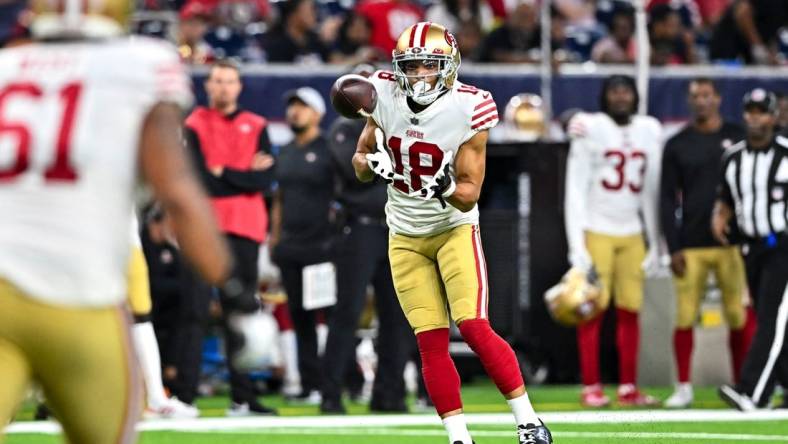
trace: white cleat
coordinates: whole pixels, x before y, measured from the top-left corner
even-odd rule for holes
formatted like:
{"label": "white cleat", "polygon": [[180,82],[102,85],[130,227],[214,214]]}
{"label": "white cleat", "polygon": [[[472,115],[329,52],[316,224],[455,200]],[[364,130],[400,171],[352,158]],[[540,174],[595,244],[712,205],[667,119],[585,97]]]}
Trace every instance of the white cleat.
{"label": "white cleat", "polygon": [[666,408],[676,409],[689,408],[694,399],[694,394],[692,386],[690,383],[683,383],[677,385],[672,395],[663,403]]}
{"label": "white cleat", "polygon": [[145,419],[186,419],[197,418],[199,415],[199,410],[195,407],[178,400],[175,396],[166,400],[163,404],[155,406],[147,406],[143,415]]}

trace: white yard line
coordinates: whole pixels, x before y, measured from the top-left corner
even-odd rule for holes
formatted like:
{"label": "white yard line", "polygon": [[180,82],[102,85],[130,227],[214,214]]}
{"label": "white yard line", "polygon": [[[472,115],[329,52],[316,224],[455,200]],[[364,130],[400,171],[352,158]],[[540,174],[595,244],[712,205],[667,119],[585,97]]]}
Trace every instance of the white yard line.
{"label": "white yard line", "polygon": [[[292,428],[332,428],[412,426],[441,426],[437,415],[427,414],[404,415],[326,416],[218,418],[205,418],[186,420],[152,420],[140,422],[137,427],[139,431],[181,431],[202,432],[253,429]],[[588,411],[541,413],[541,418],[548,424],[620,424],[678,422],[712,422],[767,421],[788,420],[788,410],[768,410],[744,413],[732,410],[644,410],[640,411]],[[61,429],[55,422],[14,422],[6,428],[5,433],[58,433]],[[470,425],[513,425],[512,414],[465,414]]]}
{"label": "white yard line", "polygon": [[[618,439],[660,440],[664,439],[733,441],[742,442],[777,442],[788,443],[788,437],[784,436],[756,434],[725,434],[698,432],[586,432],[556,431],[551,434],[557,438]],[[234,433],[272,435],[309,435],[332,436],[370,436],[374,435],[397,436],[445,436],[446,432],[442,429],[436,430],[425,429],[369,428],[355,428],[289,429],[276,428],[262,430],[228,431],[219,433]],[[506,438],[515,436],[514,431],[471,430],[473,437],[501,437]]]}

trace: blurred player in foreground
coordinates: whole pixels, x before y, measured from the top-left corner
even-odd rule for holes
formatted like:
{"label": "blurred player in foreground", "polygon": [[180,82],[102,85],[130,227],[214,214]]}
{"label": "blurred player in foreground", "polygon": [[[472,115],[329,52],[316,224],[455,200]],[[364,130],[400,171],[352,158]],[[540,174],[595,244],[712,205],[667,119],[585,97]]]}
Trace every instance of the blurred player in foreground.
{"label": "blurred player in foreground", "polygon": [[233,291],[238,333],[246,338],[247,348],[233,358],[246,363],[255,359],[256,339],[248,333],[259,306],[254,294],[237,283],[228,249],[218,232],[205,196],[191,169],[178,136],[182,110],[192,102],[189,81],[173,48],[159,41],[121,38],[130,9],[127,2],[63,0],[33,3],[35,44],[0,51],[0,158],[11,160],[0,165],[0,344],[0,424],[6,425],[32,382],[39,382],[53,411],[62,424],[68,441],[75,444],[134,443],[134,425],[141,410],[139,380],[130,344],[129,313],[125,310],[126,278],[133,190],[139,171],[171,214],[182,249],[207,281]]}
{"label": "blurred player in foreground", "polygon": [[492,330],[488,318],[488,295],[486,265],[481,246],[477,205],[485,172],[485,156],[488,130],[499,121],[496,106],[490,93],[456,81],[461,58],[454,37],[442,26],[431,23],[417,23],[401,33],[393,54],[393,72],[378,71],[370,78],[377,92],[379,102],[361,135],[353,162],[357,177],[366,183],[377,175],[390,182],[386,212],[390,232],[389,255],[397,297],[416,336],[423,365],[423,376],[428,393],[444,423],[451,444],[472,444],[462,409],[459,376],[449,353],[449,311],[465,340],[479,357],[486,370],[508,402],[514,412],[519,443],[544,444],[552,443],[550,432],[536,415],[526,392],[519,366],[512,348]]}

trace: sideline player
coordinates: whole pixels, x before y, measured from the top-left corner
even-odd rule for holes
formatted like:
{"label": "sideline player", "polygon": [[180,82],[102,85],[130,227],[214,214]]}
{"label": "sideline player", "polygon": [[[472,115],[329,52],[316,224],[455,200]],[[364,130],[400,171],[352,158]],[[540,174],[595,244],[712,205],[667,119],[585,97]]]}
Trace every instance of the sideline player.
{"label": "sideline player", "polygon": [[[566,173],[565,220],[571,265],[587,271],[594,267],[603,285],[602,306],[607,308],[612,294],[616,308],[616,333],[619,361],[619,384],[617,395],[619,404],[627,406],[649,406],[658,403],[655,399],[640,392],[636,385],[639,338],[639,314],[643,299],[644,271],[653,274],[659,267],[657,209],[660,156],[661,152],[661,125],[653,117],[635,115],[638,99],[635,81],[630,77],[615,74],[604,81],[601,97],[601,112],[577,114],[570,123],[569,130],[572,139]],[[599,364],[600,328],[605,312],[576,327],[583,389],[581,396],[582,404],[589,407],[603,407],[611,402],[602,389]],[[649,249],[647,254],[643,238],[644,232],[648,241]]]}
{"label": "sideline player", "polygon": [[519,366],[512,349],[490,326],[487,313],[488,297],[486,270],[479,233],[477,204],[484,176],[488,130],[498,122],[497,109],[490,93],[456,81],[460,58],[455,39],[442,25],[422,22],[409,27],[400,36],[393,54],[393,72],[378,71],[370,77],[378,93],[377,106],[361,135],[353,162],[357,177],[366,183],[378,175],[390,182],[386,207],[387,223],[390,230],[389,255],[395,289],[404,312],[415,333],[423,364],[423,376],[428,393],[444,423],[451,444],[472,444],[462,410],[459,376],[449,353],[449,310],[464,339],[479,357],[486,370],[508,402],[514,412],[519,443],[544,444],[552,443],[550,432],[536,415],[526,392]]}
{"label": "sideline player", "polygon": [[[709,223],[716,194],[722,156],[725,150],[745,137],[745,132],[739,125],[723,121],[719,111],[721,99],[715,84],[711,78],[695,78],[688,85],[688,100],[693,120],[666,143],[662,163],[660,194],[661,227],[670,253],[677,300],[677,314],[673,340],[678,379],[675,391],[665,402],[667,408],[688,408],[694,399],[690,375],[694,336],[693,327],[697,319],[699,307],[706,291],[709,273],[713,271],[717,285],[721,291],[725,318],[729,327],[729,342],[734,381],[738,383],[740,370],[754,330],[754,318],[749,322],[744,302],[745,280],[744,264],[736,246],[722,246],[713,238]],[[675,217],[678,207],[681,211],[681,219]]]}
{"label": "sideline player", "polygon": [[149,182],[158,198],[171,214],[182,249],[208,282],[234,288],[239,331],[247,340],[247,349],[235,359],[250,359],[258,344],[248,329],[258,308],[254,292],[240,287],[233,275],[231,257],[217,230],[208,201],[192,171],[178,135],[182,110],[192,102],[189,82],[174,48],[164,43],[140,38],[122,38],[130,10],[128,2],[118,0],[33,2],[33,44],[0,51],[0,153],[0,235],[0,395],[0,425],[6,425],[32,382],[39,383],[69,442],[99,444],[126,443],[135,441],[134,424],[141,410],[138,378],[130,342],[129,314],[124,310],[132,196],[138,172]]}

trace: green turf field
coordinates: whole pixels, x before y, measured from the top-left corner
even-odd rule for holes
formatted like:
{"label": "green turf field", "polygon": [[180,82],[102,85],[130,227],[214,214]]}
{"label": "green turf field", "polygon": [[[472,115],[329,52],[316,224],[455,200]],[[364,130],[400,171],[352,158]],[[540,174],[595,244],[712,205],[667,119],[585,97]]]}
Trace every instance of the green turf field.
{"label": "green turf field", "polygon": [[[713,388],[696,390],[696,410],[677,412],[648,412],[626,411],[614,408],[590,412],[572,413],[582,410],[577,400],[577,387],[535,387],[529,391],[538,412],[543,412],[553,432],[555,442],[563,444],[672,443],[706,444],[743,443],[788,443],[788,413],[764,413],[763,417],[732,413],[719,401]],[[192,422],[147,421],[142,423],[141,444],[261,443],[284,444],[442,444],[446,442],[445,432],[431,413],[391,416],[383,415],[369,416],[365,406],[349,403],[350,417],[309,416],[319,414],[315,406],[287,406],[278,396],[264,397],[265,404],[280,407],[281,418],[221,419],[227,406],[226,398],[218,397],[203,399],[198,402],[203,416],[211,418]],[[515,443],[516,439],[507,406],[501,399],[494,386],[488,383],[478,383],[464,387],[463,396],[472,434],[478,444]],[[15,433],[14,428],[31,424],[18,422],[7,437],[6,444],[46,444],[62,442],[58,435],[37,433]],[[648,390],[663,400],[669,393],[670,388]],[[33,411],[28,407],[18,416],[20,421],[29,420]],[[30,427],[37,427],[42,423],[35,423]]]}

